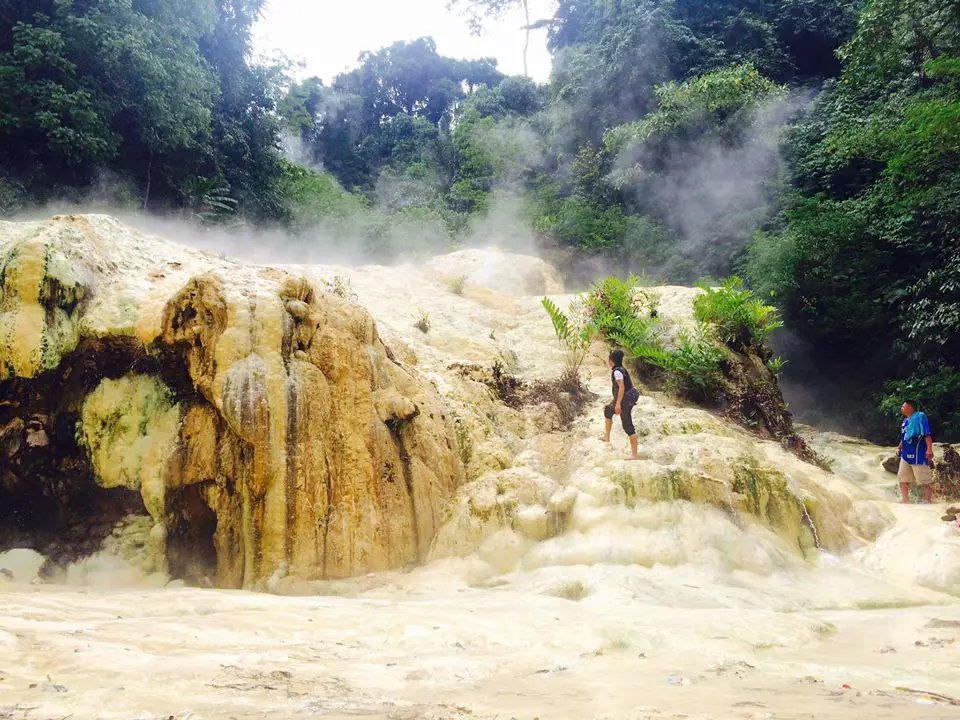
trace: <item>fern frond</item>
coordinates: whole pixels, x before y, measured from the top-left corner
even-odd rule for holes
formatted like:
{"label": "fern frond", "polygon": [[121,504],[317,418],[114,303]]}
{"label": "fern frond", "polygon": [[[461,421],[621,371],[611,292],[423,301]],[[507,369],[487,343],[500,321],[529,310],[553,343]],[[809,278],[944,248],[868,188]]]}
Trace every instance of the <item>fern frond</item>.
{"label": "fern frond", "polygon": [[544,297],[542,303],[552,322],[557,337],[561,342],[565,342],[570,334],[570,327],[569,320],[565,313],[548,297]]}

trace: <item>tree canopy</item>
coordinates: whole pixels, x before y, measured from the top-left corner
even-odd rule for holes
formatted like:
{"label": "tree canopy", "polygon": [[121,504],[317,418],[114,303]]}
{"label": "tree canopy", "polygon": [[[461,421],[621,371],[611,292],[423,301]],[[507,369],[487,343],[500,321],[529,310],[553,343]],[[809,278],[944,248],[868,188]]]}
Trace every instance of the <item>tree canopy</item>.
{"label": "tree canopy", "polygon": [[247,63],[251,29],[263,2],[148,0],[50,1],[3,2],[0,14],[0,159],[7,185],[22,187],[28,196],[44,198],[100,184],[106,172],[113,179],[111,191],[120,199],[131,194],[146,208],[200,207],[211,189],[230,188],[255,219],[278,213],[269,198],[271,181],[276,177],[277,122],[270,116],[274,106],[267,69]]}
{"label": "tree canopy", "polygon": [[752,250],[751,269],[756,282],[778,297],[790,324],[820,348],[825,364],[844,367],[853,356],[871,384],[884,385],[881,406],[892,415],[906,396],[921,401],[950,436],[960,436],[960,262],[957,230],[960,225],[960,2],[872,0],[864,8],[856,34],[841,50],[845,63],[842,75],[819,96],[811,114],[795,127],[789,146],[793,169],[793,188],[779,230],[761,236]]}
{"label": "tree canopy", "polygon": [[[788,327],[817,348],[823,374],[844,374],[848,357],[857,357],[856,380],[888,414],[906,393],[919,399],[951,437],[960,435],[960,264],[955,233],[960,219],[960,4],[955,0],[559,0],[552,18],[527,18],[524,33],[545,29],[553,59],[552,80],[544,84],[500,73],[494,60],[444,57],[429,37],[363,51],[354,67],[327,83],[315,77],[292,80],[285,65],[253,61],[250,36],[265,0],[0,0],[0,213],[52,200],[88,200],[183,215],[197,222],[285,227],[290,244],[308,244],[320,234],[381,259],[478,240],[519,241],[553,254],[574,281],[604,266],[678,283],[739,272],[782,309]],[[521,0],[457,0],[449,5],[474,29],[527,5]]]}

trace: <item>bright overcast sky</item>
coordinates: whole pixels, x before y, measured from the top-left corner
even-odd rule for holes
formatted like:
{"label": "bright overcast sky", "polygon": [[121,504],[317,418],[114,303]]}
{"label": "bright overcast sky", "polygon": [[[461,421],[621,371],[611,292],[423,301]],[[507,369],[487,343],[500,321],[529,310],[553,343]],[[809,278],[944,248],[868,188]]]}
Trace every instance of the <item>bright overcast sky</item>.
{"label": "bright overcast sky", "polygon": [[[270,56],[278,51],[295,61],[305,63],[304,76],[316,75],[329,82],[341,71],[355,67],[360,53],[366,50],[376,50],[399,40],[412,40],[424,36],[432,36],[441,55],[459,58],[495,57],[499,68],[505,74],[522,74],[523,14],[519,8],[499,23],[488,23],[480,37],[471,36],[464,17],[446,9],[446,0],[269,0],[266,11],[256,30],[257,51]],[[546,49],[546,29],[532,32],[528,61],[531,78],[543,82],[550,77],[550,57]],[[552,15],[553,0],[530,0],[532,22]]]}

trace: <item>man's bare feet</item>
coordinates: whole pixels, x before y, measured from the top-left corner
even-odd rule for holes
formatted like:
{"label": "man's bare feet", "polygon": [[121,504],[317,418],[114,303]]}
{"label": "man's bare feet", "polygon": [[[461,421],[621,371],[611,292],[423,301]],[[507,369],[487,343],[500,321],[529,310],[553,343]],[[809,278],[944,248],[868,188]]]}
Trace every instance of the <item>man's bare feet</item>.
{"label": "man's bare feet", "polygon": [[623,458],[627,461],[638,461],[639,459],[639,457],[635,456],[629,456],[625,458]]}
{"label": "man's bare feet", "polygon": [[599,439],[603,442],[606,443],[610,443],[610,438],[601,436]]}

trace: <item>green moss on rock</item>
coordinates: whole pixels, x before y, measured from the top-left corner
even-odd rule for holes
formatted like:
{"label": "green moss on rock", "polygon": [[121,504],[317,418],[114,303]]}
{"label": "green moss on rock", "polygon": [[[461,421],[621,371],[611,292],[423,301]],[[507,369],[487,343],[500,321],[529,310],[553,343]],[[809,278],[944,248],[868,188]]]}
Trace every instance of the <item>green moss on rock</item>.
{"label": "green moss on rock", "polygon": [[85,399],[81,413],[81,438],[88,451],[99,484],[106,488],[123,487],[141,491],[148,511],[156,519],[162,516],[166,467],[176,443],[180,419],[180,408],[169,389],[154,376],[129,376],[115,380],[106,379]]}
{"label": "green moss on rock", "polygon": [[761,467],[754,458],[744,458],[734,465],[734,478],[731,489],[741,497],[743,505],[741,509],[758,518],[786,541],[797,545],[803,555],[817,545],[814,522],[804,502],[790,485],[788,477],[780,471]]}

